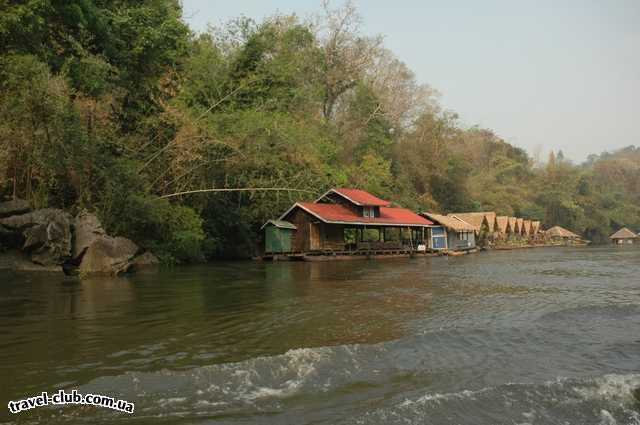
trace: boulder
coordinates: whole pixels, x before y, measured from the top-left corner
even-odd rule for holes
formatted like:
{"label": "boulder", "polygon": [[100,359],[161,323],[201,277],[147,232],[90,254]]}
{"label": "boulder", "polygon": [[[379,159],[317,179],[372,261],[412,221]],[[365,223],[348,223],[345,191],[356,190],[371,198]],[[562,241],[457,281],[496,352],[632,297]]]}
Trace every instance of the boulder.
{"label": "boulder", "polygon": [[36,210],[28,213],[2,218],[0,220],[0,225],[1,225],[8,229],[15,230],[25,230],[25,229],[36,225],[48,223],[52,221],[66,221],[70,223],[71,217],[69,214],[59,209],[46,208],[44,209]]}
{"label": "boulder", "polygon": [[29,257],[24,253],[18,250],[11,250],[6,252],[0,253],[0,269],[7,269],[15,271],[34,272],[38,272],[61,273],[63,270],[62,266],[54,265],[45,266],[33,263]]}
{"label": "boulder", "polygon": [[131,260],[135,257],[139,250],[138,246],[127,238],[121,237],[112,237],[104,235],[95,239],[93,243],[87,248],[82,258],[79,269],[81,275],[96,274],[106,274],[115,275],[127,271],[131,266]]}
{"label": "boulder", "polygon": [[83,211],[75,217],[74,223],[75,239],[74,238],[72,257],[76,260],[80,259],[88,248],[98,239],[106,235],[106,234],[98,218],[93,214],[86,212],[88,211]]}
{"label": "boulder", "polygon": [[4,229],[4,233],[21,233],[24,241],[22,249],[29,254],[34,263],[44,266],[50,266],[61,265],[71,257],[71,225],[70,215],[59,209],[43,209],[28,213],[0,219],[0,224]]}
{"label": "boulder", "polygon": [[8,217],[14,215],[23,214],[31,211],[31,208],[29,202],[18,198],[8,201],[0,202],[0,218]]}
{"label": "boulder", "polygon": [[143,269],[152,269],[159,266],[160,262],[158,258],[153,254],[149,251],[145,251],[144,253],[135,257],[131,262],[131,270],[137,271]]}

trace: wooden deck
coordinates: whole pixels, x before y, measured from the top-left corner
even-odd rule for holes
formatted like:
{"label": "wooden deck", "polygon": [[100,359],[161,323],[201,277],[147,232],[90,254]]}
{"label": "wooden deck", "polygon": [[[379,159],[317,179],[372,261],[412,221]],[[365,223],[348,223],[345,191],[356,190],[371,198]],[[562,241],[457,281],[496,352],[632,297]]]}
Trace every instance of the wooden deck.
{"label": "wooden deck", "polygon": [[418,251],[414,249],[408,249],[404,248],[402,249],[339,250],[322,250],[303,252],[275,253],[268,253],[259,258],[265,261],[332,261],[353,260],[376,259],[406,258],[417,257],[446,256],[444,255],[457,256],[478,252],[477,248],[461,251],[435,250]]}

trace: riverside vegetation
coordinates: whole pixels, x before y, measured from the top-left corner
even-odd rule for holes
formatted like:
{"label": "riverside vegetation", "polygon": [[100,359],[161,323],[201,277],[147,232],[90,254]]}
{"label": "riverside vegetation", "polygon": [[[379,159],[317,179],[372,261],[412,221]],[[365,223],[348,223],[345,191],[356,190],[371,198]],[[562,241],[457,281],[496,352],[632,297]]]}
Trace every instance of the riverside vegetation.
{"label": "riverside vegetation", "polygon": [[[85,209],[96,213],[108,234],[127,237],[167,262],[184,262],[223,257],[252,256],[262,223],[298,200],[312,197],[331,187],[358,187],[417,211],[495,211],[499,214],[529,218],[568,228],[597,243],[623,225],[640,228],[640,148],[632,147],[591,157],[583,164],[573,164],[560,152],[552,153],[544,163],[483,128],[461,126],[456,114],[440,107],[436,91],[417,82],[411,70],[384,47],[381,37],[368,37],[360,32],[358,12],[349,4],[336,10],[326,5],[317,16],[305,20],[295,16],[275,15],[259,23],[243,17],[204,33],[195,33],[186,26],[178,0],[126,1],[55,0],[0,2],[0,199],[23,198],[36,208],[59,208],[74,214]],[[168,196],[181,192],[213,188],[276,188],[284,190],[215,192]]]}

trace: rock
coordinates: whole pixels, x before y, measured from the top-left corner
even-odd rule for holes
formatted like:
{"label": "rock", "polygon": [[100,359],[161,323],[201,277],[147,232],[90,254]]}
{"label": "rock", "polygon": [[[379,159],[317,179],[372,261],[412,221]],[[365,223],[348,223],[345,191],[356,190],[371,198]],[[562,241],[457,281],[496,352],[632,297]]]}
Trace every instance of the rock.
{"label": "rock", "polygon": [[79,270],[81,275],[94,274],[108,274],[115,275],[127,271],[131,266],[131,261],[139,251],[138,246],[128,239],[121,237],[112,237],[104,235],[97,238],[86,250],[80,264]]}
{"label": "rock", "polygon": [[61,210],[53,209],[44,209],[21,215],[9,217],[1,220],[5,227],[16,229],[23,229],[24,243],[22,249],[31,255],[32,262],[45,266],[61,265],[71,257],[71,232],[70,215]]}
{"label": "rock", "polygon": [[11,250],[6,252],[0,253],[0,269],[9,269],[15,271],[38,272],[61,273],[63,270],[62,266],[57,265],[51,266],[45,266],[37,264],[34,264],[26,254],[17,250]]}
{"label": "rock", "polygon": [[98,239],[106,234],[98,218],[93,214],[83,211],[76,216],[74,222],[75,239],[74,240],[72,256],[76,260],[80,259],[88,248]]}
{"label": "rock", "polygon": [[131,262],[131,270],[137,271],[143,269],[152,269],[159,266],[160,262],[158,258],[153,254],[149,251],[145,251],[144,253],[135,257]]}
{"label": "rock", "polygon": [[18,198],[8,201],[0,202],[0,218],[7,217],[14,215],[23,214],[31,211],[31,208],[29,202]]}
{"label": "rock", "polygon": [[66,221],[70,223],[71,217],[69,214],[59,209],[46,208],[23,214],[15,215],[0,219],[0,225],[2,225],[6,228],[13,230],[22,230],[36,225],[48,223],[52,221]]}

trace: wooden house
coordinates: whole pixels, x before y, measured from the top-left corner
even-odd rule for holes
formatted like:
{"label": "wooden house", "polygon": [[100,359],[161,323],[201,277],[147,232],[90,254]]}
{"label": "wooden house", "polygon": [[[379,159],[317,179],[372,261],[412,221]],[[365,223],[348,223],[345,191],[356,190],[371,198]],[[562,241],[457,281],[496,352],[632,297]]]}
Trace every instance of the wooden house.
{"label": "wooden house", "polygon": [[619,230],[610,236],[611,241],[615,244],[619,245],[628,244],[640,243],[640,237],[626,227]]}
{"label": "wooden house", "polygon": [[434,225],[441,227],[444,231],[436,230],[438,228],[431,228],[432,237],[430,243],[430,248],[437,250],[442,249],[454,251],[462,251],[472,249],[476,247],[475,231],[476,227],[456,216],[448,216],[432,213],[419,213],[434,223]]}
{"label": "wooden house", "polygon": [[431,221],[407,209],[393,207],[390,203],[362,190],[342,188],[336,188],[328,191],[313,202],[298,202],[286,211],[279,219],[293,224],[296,228],[292,238],[291,251],[302,253],[336,251],[373,251],[396,250],[415,251],[424,249],[429,227],[433,225]]}

